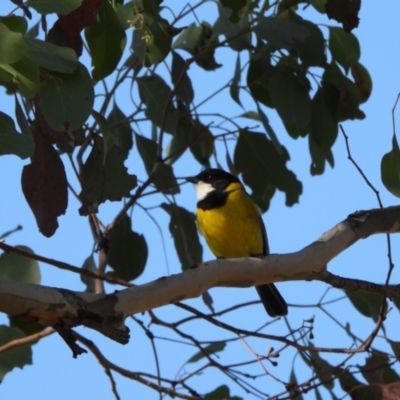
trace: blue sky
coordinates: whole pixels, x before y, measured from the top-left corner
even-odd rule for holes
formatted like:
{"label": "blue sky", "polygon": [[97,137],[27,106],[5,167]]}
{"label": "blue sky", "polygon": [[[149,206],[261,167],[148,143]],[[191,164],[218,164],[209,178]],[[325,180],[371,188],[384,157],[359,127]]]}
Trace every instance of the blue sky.
{"label": "blue sky", "polygon": [[[284,207],[284,194],[277,193],[268,212],[264,217],[269,236],[271,251],[275,253],[286,253],[298,250],[315,240],[324,232],[356,210],[379,207],[375,196],[348,160],[343,138],[340,134],[334,146],[335,169],[328,168],[324,175],[312,178],[309,173],[310,160],[307,141],[303,139],[295,141],[288,136],[276,114],[270,111],[268,116],[281,141],[288,149],[291,155],[290,167],[305,186],[299,204],[291,208]],[[361,44],[361,63],[367,67],[373,79],[372,97],[361,107],[367,116],[366,120],[345,122],[343,126],[349,138],[353,156],[370,180],[380,192],[385,206],[397,204],[398,200],[386,191],[380,180],[380,161],[383,155],[390,150],[393,131],[391,111],[400,88],[399,26],[400,3],[386,0],[381,2],[366,2],[362,4],[360,27],[354,31]],[[91,354],[72,359],[70,351],[57,335],[52,335],[34,346],[33,365],[8,373],[0,387],[0,395],[4,398],[32,398],[51,399],[56,394],[59,399],[95,397],[102,399],[113,399],[109,381],[102,368]],[[52,238],[48,239],[39,234],[33,217],[22,195],[20,187],[20,173],[25,162],[13,156],[2,156],[0,160],[3,189],[0,198],[1,231],[6,231],[20,224],[25,228],[8,239],[9,244],[25,244],[39,254],[80,266],[92,250],[93,244],[87,220],[77,214],[78,204],[71,195],[67,215],[60,218],[60,228]],[[291,327],[301,326],[303,320],[315,315],[314,342],[321,346],[350,347],[351,341],[326,314],[311,306],[317,303],[328,286],[315,282],[289,282],[279,284],[279,288],[290,305],[304,305],[308,307],[290,307],[289,321]],[[379,282],[384,282],[388,266],[386,240],[383,235],[377,235],[354,245],[329,264],[329,270],[335,274]],[[162,226],[167,256],[161,252],[162,242],[157,230],[145,213],[136,207],[133,214],[134,228],[144,234],[149,244],[150,253],[145,273],[134,283],[145,283],[171,273],[178,273],[180,268],[167,227],[168,220],[162,210],[152,212]],[[123,347],[88,329],[78,328],[79,332],[94,341],[111,361],[130,370],[155,373],[154,360],[150,344],[136,323],[126,321],[131,329],[131,342]],[[161,366],[161,372],[171,378],[191,370],[192,366],[181,366],[197,351],[161,339],[157,344]],[[207,96],[207,88],[220,85],[221,80],[233,75],[234,65],[223,50],[216,53],[217,61],[224,63],[224,68],[213,74],[206,73],[193,65],[189,73],[193,81],[201,82],[196,88],[196,103]],[[366,337],[373,327],[372,321],[359,315],[346,300],[331,305],[328,310],[344,324],[349,321],[352,329],[361,337]],[[41,264],[42,284],[82,291],[84,287],[78,276]],[[292,351],[282,353],[278,366],[270,372],[287,380],[293,365],[300,381],[309,378],[309,372],[299,357]],[[211,289],[216,309],[222,309],[235,303],[239,297],[242,302],[256,299],[254,289]],[[157,399],[156,393],[135,382],[114,374],[121,398]],[[225,319],[246,329],[254,329],[267,320],[261,305]],[[195,378],[202,392],[209,392],[222,383],[228,383],[232,394],[246,397],[243,392],[214,371]],[[195,324],[186,330],[191,333],[203,331],[204,339],[222,340],[228,337],[227,333],[202,324]],[[183,156],[174,166],[176,175],[183,176],[198,173],[200,165]],[[225,110],[223,95],[204,107],[202,112],[213,111],[219,106],[221,113],[227,112],[231,115],[239,115],[244,111],[229,101],[230,110]],[[399,311],[394,308],[385,325],[387,336],[393,340],[398,340]],[[194,189],[186,184],[176,201],[194,211],[195,203]],[[154,311],[167,320],[177,320],[182,313],[173,306],[166,306]],[[14,102],[0,87],[0,110],[12,115]],[[144,176],[142,163],[135,153],[134,158],[126,164],[131,172]],[[239,340],[228,349],[246,359],[250,357],[247,347]],[[108,203],[101,207],[101,217],[107,224],[118,208]],[[286,334],[288,329],[283,320],[268,327],[268,334]],[[279,393],[283,386],[261,377],[257,384],[268,385],[269,394]],[[392,236],[393,259],[396,264],[400,258],[398,237]],[[205,5],[203,18],[209,19],[216,12],[215,3]],[[310,10],[309,19],[317,18],[323,25],[336,25]],[[186,302],[206,313],[206,308],[199,298]],[[252,341],[251,345],[260,351],[276,344]],[[398,284],[400,275],[397,264],[391,281]],[[334,299],[341,296],[340,291],[330,290],[327,298]],[[365,354],[353,359],[353,364],[364,364]],[[160,328],[153,328],[158,335],[170,336],[169,332]],[[333,363],[339,361],[344,357],[323,355]],[[11,6],[1,4],[0,14],[6,14]],[[205,246],[204,260],[214,258]],[[130,103],[122,96],[117,100],[121,106]],[[386,343],[382,339],[377,347],[386,350]],[[0,323],[7,323],[7,318],[0,315]],[[254,105],[247,103],[247,110],[255,110]],[[139,319],[148,322],[147,316],[137,315]],[[150,200],[146,205],[158,203]],[[400,120],[400,108],[396,114]],[[263,374],[255,366],[256,373]]]}

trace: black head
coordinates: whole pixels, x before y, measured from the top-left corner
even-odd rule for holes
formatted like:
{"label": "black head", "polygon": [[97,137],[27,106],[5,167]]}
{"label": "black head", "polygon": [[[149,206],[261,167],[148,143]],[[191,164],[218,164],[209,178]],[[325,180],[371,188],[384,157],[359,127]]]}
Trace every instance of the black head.
{"label": "black head", "polygon": [[197,175],[193,177],[184,178],[188,181],[195,184],[202,182],[209,184],[214,188],[218,190],[223,190],[232,183],[240,183],[239,179],[233,175],[223,170],[214,168],[212,169],[208,169],[201,172]]}

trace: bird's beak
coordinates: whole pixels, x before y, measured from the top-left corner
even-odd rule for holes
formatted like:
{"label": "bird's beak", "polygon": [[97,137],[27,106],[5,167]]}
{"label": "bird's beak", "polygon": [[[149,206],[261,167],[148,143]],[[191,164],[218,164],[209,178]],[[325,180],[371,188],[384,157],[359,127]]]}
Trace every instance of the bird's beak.
{"label": "bird's beak", "polygon": [[184,178],[185,180],[194,184],[198,183],[199,180],[198,179],[195,175],[194,177],[188,177]]}

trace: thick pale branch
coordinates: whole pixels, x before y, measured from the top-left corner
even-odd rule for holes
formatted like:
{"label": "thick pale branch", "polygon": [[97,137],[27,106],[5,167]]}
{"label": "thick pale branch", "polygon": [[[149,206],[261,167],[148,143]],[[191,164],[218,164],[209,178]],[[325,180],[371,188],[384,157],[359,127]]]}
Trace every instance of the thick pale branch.
{"label": "thick pale branch", "polygon": [[374,233],[392,233],[400,231],[400,207],[391,207],[386,209],[357,212],[325,233],[316,241],[298,252],[282,255],[271,254],[263,259],[252,258],[217,260],[201,264],[197,267],[176,275],[165,277],[144,285],[132,287],[107,295],[75,292],[63,289],[24,284],[17,282],[0,280],[0,311],[13,315],[26,317],[54,327],[58,330],[70,328],[77,325],[84,325],[97,330],[120,343],[126,343],[129,338],[128,330],[123,323],[125,318],[129,315],[201,295],[207,289],[218,286],[248,287],[265,283],[294,280],[320,280],[339,288],[376,292],[388,297],[400,298],[400,287],[380,285],[352,279],[335,277],[326,270],[327,263],[359,239],[365,238]]}

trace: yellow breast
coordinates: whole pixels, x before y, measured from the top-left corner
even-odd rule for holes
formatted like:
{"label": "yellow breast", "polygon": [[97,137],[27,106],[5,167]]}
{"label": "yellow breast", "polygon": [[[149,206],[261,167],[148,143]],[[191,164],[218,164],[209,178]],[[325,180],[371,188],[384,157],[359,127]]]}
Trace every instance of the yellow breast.
{"label": "yellow breast", "polygon": [[234,189],[239,184],[232,184],[225,190],[230,193],[224,206],[208,210],[198,209],[197,216],[199,231],[203,234],[210,249],[216,257],[231,258],[259,255],[263,254],[264,242],[262,227],[262,222],[258,208],[240,185],[241,189]]}

